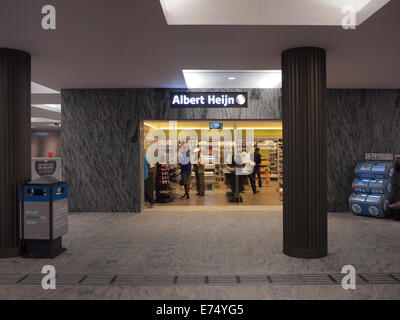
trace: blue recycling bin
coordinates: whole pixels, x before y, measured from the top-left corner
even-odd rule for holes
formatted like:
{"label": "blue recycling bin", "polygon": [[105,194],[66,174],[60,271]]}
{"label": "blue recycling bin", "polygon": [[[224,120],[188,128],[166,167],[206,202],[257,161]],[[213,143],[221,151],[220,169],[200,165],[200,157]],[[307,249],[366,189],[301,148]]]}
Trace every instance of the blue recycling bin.
{"label": "blue recycling bin", "polygon": [[381,194],[374,194],[374,195],[362,193],[353,193],[349,199],[349,206],[353,214],[358,215],[370,216],[372,217],[383,218],[387,215],[389,211],[390,199],[389,195]]}
{"label": "blue recycling bin", "polygon": [[62,248],[62,236],[68,233],[68,187],[66,183],[57,180],[50,177],[45,176],[26,184],[21,187],[21,236],[25,246],[25,256],[31,258],[54,258],[66,250]]}
{"label": "blue recycling bin", "polygon": [[391,194],[393,190],[393,184],[392,180],[386,179],[364,179],[356,178],[353,183],[352,187],[354,191],[359,193],[382,194]]}
{"label": "blue recycling bin", "polygon": [[393,162],[387,161],[382,161],[378,162],[372,161],[367,161],[357,165],[355,169],[355,173],[358,178],[375,179],[392,179],[395,173],[395,168]]}

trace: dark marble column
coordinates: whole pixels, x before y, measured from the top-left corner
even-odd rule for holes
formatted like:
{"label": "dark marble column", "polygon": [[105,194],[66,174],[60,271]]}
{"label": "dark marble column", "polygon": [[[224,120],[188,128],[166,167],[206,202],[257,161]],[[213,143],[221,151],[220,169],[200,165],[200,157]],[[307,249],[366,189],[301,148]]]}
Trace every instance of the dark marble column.
{"label": "dark marble column", "polygon": [[283,230],[283,250],[285,254],[293,257],[310,259],[323,257],[327,255],[327,177],[326,114],[325,105],[326,77],[326,53],[323,48],[295,48],[283,52],[282,59],[283,84],[282,91],[283,115],[284,161],[284,207]]}
{"label": "dark marble column", "polygon": [[0,258],[16,256],[20,254],[18,202],[19,186],[29,180],[31,176],[31,145],[30,136],[31,110],[30,101],[31,89],[30,85],[31,79],[31,56],[27,53],[10,49],[0,48]]}

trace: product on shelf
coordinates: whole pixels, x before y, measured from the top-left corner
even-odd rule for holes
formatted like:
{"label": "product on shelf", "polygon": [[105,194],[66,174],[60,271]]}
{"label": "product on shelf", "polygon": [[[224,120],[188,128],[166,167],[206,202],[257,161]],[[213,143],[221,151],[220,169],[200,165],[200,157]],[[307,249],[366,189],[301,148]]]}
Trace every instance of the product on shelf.
{"label": "product on shelf", "polygon": [[283,185],[283,179],[284,175],[283,168],[283,140],[281,139],[279,139],[278,146],[278,176],[279,190],[281,201],[283,201],[284,192]]}
{"label": "product on shelf", "polygon": [[[256,142],[256,146],[260,149],[260,153],[262,160],[260,170],[262,181],[267,185],[273,180],[277,180],[281,189],[283,186],[283,156],[283,152],[281,148],[282,144],[282,139],[261,139]],[[279,188],[276,190],[280,192]]]}
{"label": "product on shelf", "polygon": [[175,198],[175,190],[171,186],[170,169],[168,165],[167,164],[163,164],[157,163],[156,168],[157,172],[156,173],[156,201],[160,203],[165,203],[173,201]]}
{"label": "product on shelf", "polygon": [[170,179],[171,182],[178,182],[179,180],[179,169],[178,165],[169,165],[169,169]]}
{"label": "product on shelf", "polygon": [[263,184],[267,184],[271,181],[270,178],[270,167],[269,154],[269,150],[264,148],[260,147],[261,162],[260,169],[260,174]]}
{"label": "product on shelf", "polygon": [[269,154],[270,170],[270,178],[275,179],[279,178],[278,177],[278,152],[277,145],[275,141],[271,141],[271,142],[268,147]]}

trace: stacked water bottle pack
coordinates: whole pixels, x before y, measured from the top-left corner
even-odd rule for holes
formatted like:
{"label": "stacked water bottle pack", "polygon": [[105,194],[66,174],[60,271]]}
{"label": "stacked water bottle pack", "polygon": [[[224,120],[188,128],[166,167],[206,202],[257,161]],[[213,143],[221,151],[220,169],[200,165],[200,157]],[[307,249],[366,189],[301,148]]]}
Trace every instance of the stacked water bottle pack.
{"label": "stacked water bottle pack", "polygon": [[350,209],[353,214],[371,216],[379,218],[384,218],[388,212],[393,192],[393,179],[395,171],[394,165],[392,161],[367,161],[357,165],[355,169],[356,178],[352,185],[354,192],[350,197],[349,202]]}

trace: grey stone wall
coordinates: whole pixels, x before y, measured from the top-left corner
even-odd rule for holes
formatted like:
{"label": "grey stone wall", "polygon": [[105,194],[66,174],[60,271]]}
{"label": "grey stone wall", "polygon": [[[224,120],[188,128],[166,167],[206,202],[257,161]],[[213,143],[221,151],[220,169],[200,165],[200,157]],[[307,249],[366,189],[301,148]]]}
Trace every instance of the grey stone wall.
{"label": "grey stone wall", "polygon": [[143,163],[140,154],[142,141],[140,124],[142,120],[197,120],[208,119],[212,120],[225,119],[239,120],[244,119],[252,120],[265,119],[281,119],[281,94],[279,89],[263,90],[248,90],[248,108],[238,109],[172,109],[169,105],[170,89],[106,89],[104,90],[62,90],[62,150],[64,179],[69,183],[69,204],[71,212],[137,212],[141,210],[142,188],[142,173]]}
{"label": "grey stone wall", "polygon": [[[169,104],[170,89],[115,89],[78,90],[62,90],[62,151],[64,176],[70,187],[70,210],[78,212],[137,212],[141,210],[142,188],[142,160],[140,153],[142,140],[140,124],[142,120],[281,120],[281,93],[279,89],[249,90],[249,108],[242,109],[170,109]],[[365,152],[384,152],[400,154],[400,132],[398,128],[400,121],[400,90],[358,90],[336,89],[327,92],[328,128],[328,207],[330,211],[348,211],[347,200],[351,190],[351,184],[354,177],[353,170],[356,163],[362,160]]]}
{"label": "grey stone wall", "polygon": [[348,211],[348,198],[352,190],[351,185],[354,178],[354,167],[358,162],[363,161],[365,153],[389,153],[400,154],[400,90],[342,90],[328,90],[327,101],[328,119],[328,206],[330,211]]}

